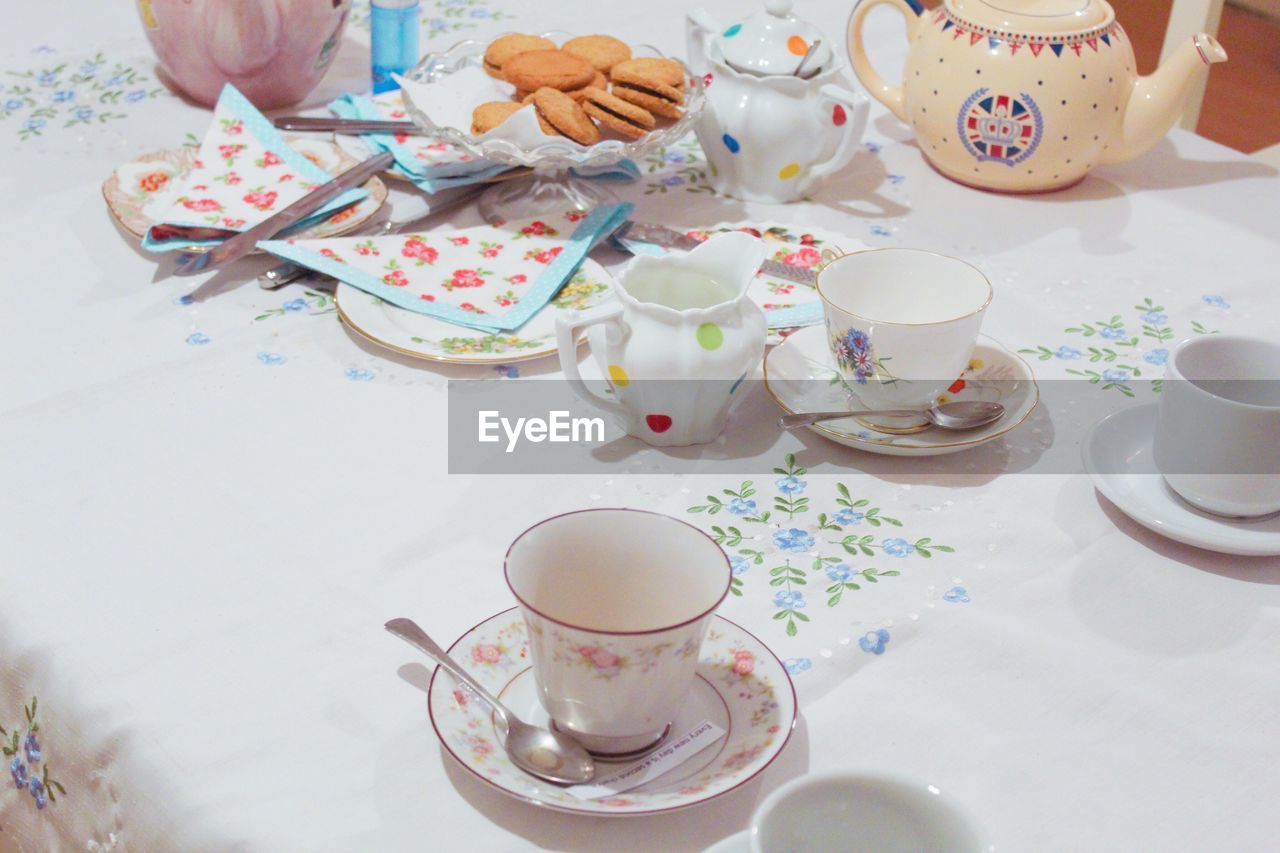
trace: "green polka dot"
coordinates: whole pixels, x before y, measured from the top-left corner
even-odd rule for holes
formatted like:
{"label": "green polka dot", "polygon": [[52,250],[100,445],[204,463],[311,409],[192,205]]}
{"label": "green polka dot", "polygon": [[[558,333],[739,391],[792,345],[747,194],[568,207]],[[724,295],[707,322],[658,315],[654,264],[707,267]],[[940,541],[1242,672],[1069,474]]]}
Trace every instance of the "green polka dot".
{"label": "green polka dot", "polygon": [[716,324],[708,322],[700,325],[695,333],[699,343],[705,350],[717,350],[723,343],[723,332]]}

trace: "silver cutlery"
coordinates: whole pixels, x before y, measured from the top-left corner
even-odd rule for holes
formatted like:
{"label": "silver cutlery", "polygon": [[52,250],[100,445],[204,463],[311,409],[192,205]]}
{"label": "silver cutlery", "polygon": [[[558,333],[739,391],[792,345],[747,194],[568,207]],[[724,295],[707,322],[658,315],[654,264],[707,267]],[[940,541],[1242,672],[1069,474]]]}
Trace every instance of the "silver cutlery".
{"label": "silver cutlery", "polygon": [[360,163],[331,180],[313,189],[297,201],[253,227],[232,237],[206,253],[186,255],[173,272],[177,275],[184,276],[197,274],[241,258],[254,250],[258,242],[275,236],[317,210],[347,190],[362,183],[377,173],[389,167],[395,161],[392,154],[384,152]]}
{"label": "silver cutlery", "polygon": [[594,761],[584,747],[567,736],[551,730],[530,725],[520,720],[473,677],[464,670],[411,619],[395,618],[385,624],[386,630],[429,655],[457,682],[468,687],[492,709],[497,718],[507,754],[516,765],[532,775],[557,784],[569,785],[589,782],[595,775]]}
{"label": "silver cutlery", "polygon": [[951,430],[963,430],[976,428],[996,421],[1004,415],[1005,409],[1001,403],[977,401],[957,401],[933,406],[924,410],[883,410],[837,411],[792,414],[781,417],[778,423],[784,430],[810,425],[821,421],[855,417],[918,417],[932,425]]}
{"label": "silver cutlery", "polygon": [[332,132],[347,135],[356,135],[372,133],[421,135],[425,132],[413,122],[325,117],[284,116],[273,119],[273,124],[277,129],[293,131],[319,131]]}
{"label": "silver cutlery", "polygon": [[[630,240],[688,251],[699,245],[700,241],[681,232],[664,226],[650,223],[643,223],[627,220],[612,235],[619,240]],[[771,259],[766,259],[760,267],[760,272],[771,277],[784,279],[812,287],[816,285],[817,276],[812,270],[784,263]]]}

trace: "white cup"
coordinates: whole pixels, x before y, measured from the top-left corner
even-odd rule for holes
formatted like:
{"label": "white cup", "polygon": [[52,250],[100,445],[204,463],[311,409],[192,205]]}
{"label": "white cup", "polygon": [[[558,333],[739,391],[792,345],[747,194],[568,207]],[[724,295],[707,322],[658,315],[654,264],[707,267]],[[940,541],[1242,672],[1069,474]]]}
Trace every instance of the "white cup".
{"label": "white cup", "polygon": [[906,853],[967,853],[991,850],[973,821],[934,786],[895,776],[834,773],[807,776],[795,779],[774,791],[756,808],[748,835],[751,853],[825,853],[838,850],[844,853]]}
{"label": "white cup", "polygon": [[703,639],[715,611],[729,591],[731,575],[727,556],[706,533],[682,521],[652,512],[627,509],[595,509],[554,516],[526,530],[512,544],[506,556],[505,575],[528,627],[532,663],[539,698],[556,727],[570,734],[596,755],[618,757],[648,750],[662,740],[692,684]]}
{"label": "white cup", "polygon": [[816,286],[822,299],[829,345],[844,382],[865,409],[926,408],[961,375],[973,353],[984,313],[992,298],[991,284],[977,268],[962,261],[926,251],[910,249],[882,249],[857,252],[839,257],[820,269]]}
{"label": "white cup", "polygon": [[1195,508],[1230,517],[1257,517],[1280,512],[1280,343],[1260,338],[1214,333],[1181,342],[1168,361],[1161,397],[1154,446],[1154,462],[1171,489]]}

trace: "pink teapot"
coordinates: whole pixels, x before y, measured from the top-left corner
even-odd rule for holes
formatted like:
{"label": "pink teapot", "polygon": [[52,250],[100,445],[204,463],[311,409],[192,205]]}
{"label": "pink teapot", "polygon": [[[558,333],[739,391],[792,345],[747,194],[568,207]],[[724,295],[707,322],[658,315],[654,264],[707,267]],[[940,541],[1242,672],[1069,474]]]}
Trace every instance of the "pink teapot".
{"label": "pink teapot", "polygon": [[[1227,60],[1226,53],[1213,37],[1203,33],[1188,39],[1154,74],[1140,78],[1128,38],[1106,0],[945,0],[941,7],[917,15],[904,0],[860,0],[850,19],[849,51],[853,67],[866,89],[913,129],[923,156],[943,175],[974,187],[1011,192],[1036,192],[1063,188],[1080,181],[1093,166],[1122,162],[1139,156],[1157,143],[1179,117],[1192,86],[1209,64]],[[862,33],[866,13],[885,2],[905,16],[910,47],[901,86],[886,81],[874,70],[865,52]]]}
{"label": "pink teapot", "polygon": [[137,0],[144,28],[158,59],[160,70],[182,92],[201,104],[214,105],[225,83],[230,82],[260,109],[272,109],[298,103],[318,84],[335,56],[350,9],[351,0]]}

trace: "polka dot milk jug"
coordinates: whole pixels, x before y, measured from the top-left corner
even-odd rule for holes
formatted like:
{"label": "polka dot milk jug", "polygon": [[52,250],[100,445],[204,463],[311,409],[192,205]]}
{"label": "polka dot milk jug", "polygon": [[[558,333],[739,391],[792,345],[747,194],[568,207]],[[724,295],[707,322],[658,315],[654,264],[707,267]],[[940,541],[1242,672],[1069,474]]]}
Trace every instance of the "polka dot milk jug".
{"label": "polka dot milk jug", "polygon": [[[761,309],[745,294],[768,251],[761,240],[743,232],[726,232],[712,237],[688,253],[635,257],[622,271],[615,291],[617,298],[594,308],[557,319],[557,340],[562,370],[576,393],[588,403],[617,417],[626,432],[654,446],[683,446],[714,441],[723,431],[731,405],[763,357],[767,325]],[[596,394],[582,381],[577,362],[577,341],[588,328],[592,352],[607,376],[609,395]]]}
{"label": "polka dot milk jug", "polygon": [[714,167],[710,180],[718,191],[748,201],[783,203],[797,200],[817,190],[822,180],[847,166],[858,147],[867,117],[869,99],[843,87],[843,72],[828,39],[790,13],[791,0],[765,0],[764,9],[742,21],[721,26],[702,8],[688,14],[686,25],[689,67],[704,78],[706,103],[693,128],[708,159]]}

